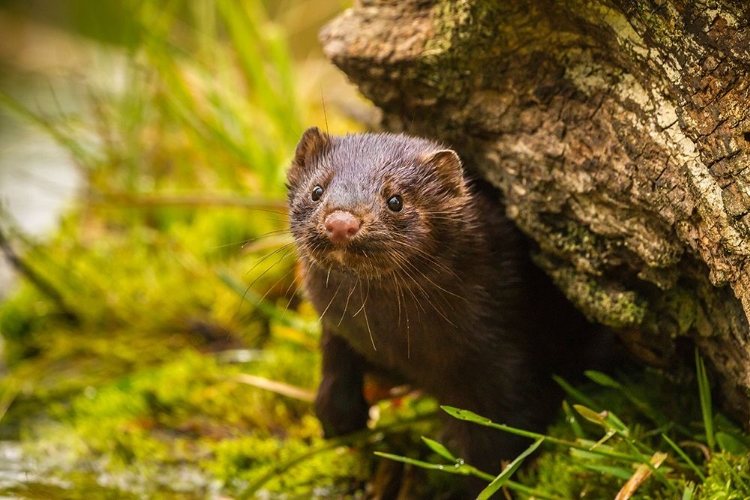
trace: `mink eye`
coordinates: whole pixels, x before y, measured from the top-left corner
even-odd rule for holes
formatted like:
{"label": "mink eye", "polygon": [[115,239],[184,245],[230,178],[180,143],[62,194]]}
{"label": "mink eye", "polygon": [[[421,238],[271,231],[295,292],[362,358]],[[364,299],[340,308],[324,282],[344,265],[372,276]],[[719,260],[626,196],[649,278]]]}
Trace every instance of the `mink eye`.
{"label": "mink eye", "polygon": [[398,195],[394,195],[387,200],[387,205],[390,210],[394,212],[398,212],[402,210],[403,206],[403,199]]}
{"label": "mink eye", "polygon": [[311,195],[312,202],[313,201],[318,201],[322,197],[324,190],[320,185],[316,185],[313,189]]}

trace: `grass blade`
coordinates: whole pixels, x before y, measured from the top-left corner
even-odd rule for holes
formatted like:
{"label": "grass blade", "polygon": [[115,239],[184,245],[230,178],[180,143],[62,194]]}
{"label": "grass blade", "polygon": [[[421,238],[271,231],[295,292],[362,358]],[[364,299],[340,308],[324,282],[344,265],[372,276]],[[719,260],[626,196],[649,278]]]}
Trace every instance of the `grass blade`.
{"label": "grass blade", "polygon": [[513,475],[527,457],[533,453],[544,441],[544,437],[536,441],[510,463],[478,496],[476,500],[487,500],[504,485],[508,482],[509,478]]}
{"label": "grass blade", "polygon": [[693,482],[688,482],[686,486],[685,485],[685,490],[683,491],[682,500],[693,500],[696,486]]}
{"label": "grass blade", "polygon": [[576,438],[581,439],[585,436],[584,432],[576,416],[568,402],[564,400],[562,404],[566,422],[568,422]]}
{"label": "grass blade", "polygon": [[697,349],[696,348],[695,355],[696,369],[702,417],[706,436],[706,441],[710,451],[715,451],[715,440],[711,399],[710,386],[705,365]]}
{"label": "grass blade", "polygon": [[634,461],[641,462],[639,455],[632,455],[614,451],[610,449],[605,449],[600,446],[595,448],[585,444],[548,436],[538,433],[516,428],[503,424],[497,424],[488,419],[470,411],[448,406],[440,406],[444,411],[455,418],[500,430],[516,435],[536,440],[543,439],[547,442],[560,445],[606,457],[632,462]]}
{"label": "grass blade", "polygon": [[[655,452],[649,461],[641,464],[622,487],[615,498],[615,500],[628,500],[634,495],[637,490],[657,469],[666,459],[668,455],[661,452]],[[673,490],[677,493],[676,488]]]}
{"label": "grass blade", "polygon": [[[611,377],[603,373],[595,371],[586,371],[585,374],[589,379],[604,387],[615,389],[628,399],[640,412],[660,427],[664,427],[671,424],[670,419],[636,395],[632,389],[615,380]],[[685,435],[690,436],[690,432],[678,425],[680,431]]]}
{"label": "grass blade", "polygon": [[602,409],[592,400],[586,396],[562,378],[558,376],[553,375],[553,379],[557,384],[561,386],[566,393],[571,397],[576,400],[588,407],[593,409],[596,411],[601,411]]}
{"label": "grass blade", "polygon": [[444,458],[450,461],[456,462],[458,460],[445,446],[438,442],[423,436],[421,438],[426,445],[433,451]]}
{"label": "grass blade", "polygon": [[[436,470],[452,474],[461,475],[471,475],[489,481],[494,481],[495,477],[482,471],[470,465],[461,463],[449,464],[435,464],[398,455],[381,452],[374,452],[375,455],[384,458],[430,470]],[[506,480],[504,484],[508,489],[522,493],[531,498],[535,498],[543,500],[563,500],[562,498],[550,495],[546,493],[535,490],[529,487],[513,481]]]}
{"label": "grass blade", "polygon": [[706,481],[706,477],[698,467],[680,447],[667,436],[665,434],[661,434],[663,438],[672,448],[687,464],[696,474],[702,481]]}
{"label": "grass blade", "polygon": [[480,471],[474,467],[467,464],[458,463],[452,464],[436,464],[416,459],[414,459],[398,455],[381,452],[374,452],[374,455],[403,463],[412,465],[429,470],[438,470],[452,474],[463,475],[473,475],[478,476],[486,480],[491,480],[493,476]]}

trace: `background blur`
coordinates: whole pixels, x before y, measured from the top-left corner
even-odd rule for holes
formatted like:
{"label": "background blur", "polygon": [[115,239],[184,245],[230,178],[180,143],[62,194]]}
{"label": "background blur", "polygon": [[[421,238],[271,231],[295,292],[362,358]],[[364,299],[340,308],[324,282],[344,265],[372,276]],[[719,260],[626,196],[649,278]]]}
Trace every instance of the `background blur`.
{"label": "background blur", "polygon": [[[1,0],[0,6],[0,89],[22,103],[30,110],[46,116],[66,114],[84,117],[90,110],[90,94],[95,91],[122,93],[131,57],[140,49],[151,28],[134,16],[132,10],[136,3],[124,1],[92,2],[85,0]],[[35,234],[42,234],[54,227],[54,214],[60,212],[61,204],[81,183],[81,177],[75,170],[73,159],[39,128],[2,109],[0,113],[0,166],[0,188],[5,209],[15,216],[21,228]],[[317,39],[317,32],[325,21],[344,8],[348,2],[328,0],[315,2],[273,1],[259,2],[263,7],[262,19],[257,20],[259,28],[275,30],[286,46],[291,63],[301,76],[293,81],[297,95],[289,98],[307,100],[296,113],[313,113],[310,117],[293,117],[294,122],[316,117],[322,99],[328,100],[335,118],[340,105],[354,113],[361,111],[351,102],[357,98],[354,89],[346,83],[344,76],[324,60]],[[202,37],[225,36],[218,27],[208,27],[213,21],[202,18],[204,13],[210,18],[213,2],[198,1],[189,2],[167,2],[165,10],[173,14],[183,30],[203,31]],[[184,46],[185,56],[196,48]]]}
{"label": "background blur", "polygon": [[375,121],[374,112],[321,53],[316,35],[322,24],[348,5],[340,0],[276,1],[181,0],[160,2],[132,0],[7,0],[0,2],[0,238],[5,256],[0,265],[0,440],[0,496],[32,498],[198,498],[252,495],[252,488],[311,496],[312,489],[337,497],[352,489],[352,480],[366,473],[357,457],[338,454],[311,460],[292,474],[269,474],[277,465],[320,443],[320,429],[309,408],[318,373],[316,316],[299,298],[294,275],[294,252],[286,229],[284,173],[302,130],[314,124],[338,133],[362,129],[361,121]]}

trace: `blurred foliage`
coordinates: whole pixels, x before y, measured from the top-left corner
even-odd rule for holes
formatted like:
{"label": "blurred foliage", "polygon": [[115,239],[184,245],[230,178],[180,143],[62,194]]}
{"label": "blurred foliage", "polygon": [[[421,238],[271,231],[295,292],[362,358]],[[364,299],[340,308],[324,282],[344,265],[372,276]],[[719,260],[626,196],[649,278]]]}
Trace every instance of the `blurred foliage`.
{"label": "blurred foliage", "polygon": [[[108,86],[93,69],[86,84],[87,108],[79,114],[32,106],[13,95],[0,92],[0,106],[42,128],[65,147],[86,177],[86,189],[52,238],[38,243],[21,234],[7,216],[0,218],[3,241],[19,258],[26,278],[0,307],[5,370],[0,383],[0,437],[21,442],[36,474],[10,486],[0,481],[0,493],[35,498],[252,498],[361,498],[379,466],[371,451],[403,453],[413,461],[437,463],[446,458],[438,445],[423,447],[418,435],[435,436],[435,401],[412,395],[376,404],[377,428],[337,440],[323,441],[308,398],[318,382],[317,317],[296,291],[293,248],[286,228],[284,172],[302,130],[313,123],[339,133],[360,128],[342,113],[341,96],[352,91],[333,77],[314,40],[320,22],[341,8],[339,1],[113,0],[98,10],[83,0],[10,1],[4,7],[52,23],[60,18],[43,12],[67,7],[68,25],[106,45],[103,54],[113,72]],[[701,399],[650,373],[642,379],[590,385],[580,402],[595,411],[612,410],[627,424],[627,436],[612,434],[605,445],[629,454],[633,446],[665,450],[661,432],[673,436],[701,473],[692,472],[673,447],[664,472],[679,492],[688,491],[690,481],[698,485],[695,498],[747,498],[747,437],[707,405],[704,386]],[[535,466],[521,472],[515,491],[518,496],[613,498],[635,466],[607,462],[596,455],[545,445]],[[550,433],[564,440],[597,439],[613,429],[586,422],[571,407]],[[450,475],[421,473],[407,466],[403,472],[415,492],[431,498],[452,488]],[[638,488],[638,498],[674,498],[674,490],[651,477]],[[296,397],[273,383],[290,385]]]}
{"label": "blurred foliage", "polygon": [[[101,10],[92,9],[80,20],[81,2],[70,2],[68,13],[83,34],[117,45],[103,50],[117,60],[124,53],[108,87],[100,85],[101,75],[87,84],[88,108],[81,113],[64,113],[58,109],[38,109],[6,93],[0,94],[2,107],[42,128],[67,149],[86,178],[86,190],[75,208],[66,214],[55,237],[39,243],[20,234],[7,216],[2,219],[3,240],[21,260],[27,278],[0,307],[0,324],[7,367],[1,386],[2,437],[22,440],[39,460],[38,467],[65,481],[82,472],[81,485],[91,485],[85,473],[114,475],[116,486],[138,494],[172,497],[186,493],[200,499],[210,492],[242,485],[264,468],[322,440],[308,401],[298,401],[240,381],[236,375],[248,373],[313,391],[318,378],[317,317],[298,297],[291,240],[286,230],[284,172],[304,127],[312,123],[329,126],[333,131],[358,128],[340,113],[323,114],[323,88],[303,85],[296,68],[328,68],[328,63],[303,52],[295,58],[289,44],[290,32],[310,30],[304,12],[336,12],[339,2],[301,2],[268,12],[262,2],[216,0],[154,2],[129,0],[109,3]],[[359,457],[332,449],[325,458],[307,460],[307,473],[294,475],[307,488],[359,480],[368,464]],[[50,485],[28,485],[24,489],[53,497]],[[192,465],[192,481],[177,480]],[[83,28],[77,21],[98,26],[99,31]],[[265,489],[286,490],[289,481]],[[294,11],[300,27],[288,24]],[[325,92],[346,93],[334,87]]]}

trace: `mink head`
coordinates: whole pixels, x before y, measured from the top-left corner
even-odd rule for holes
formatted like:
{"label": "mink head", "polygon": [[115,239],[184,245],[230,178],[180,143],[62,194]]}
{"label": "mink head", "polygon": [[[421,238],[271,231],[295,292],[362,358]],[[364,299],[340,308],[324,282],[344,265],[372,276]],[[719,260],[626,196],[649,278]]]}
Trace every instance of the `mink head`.
{"label": "mink head", "polygon": [[288,198],[290,210],[290,226],[302,258],[315,265],[373,278],[382,277],[398,272],[412,274],[437,261],[442,253],[450,251],[452,240],[469,226],[464,216],[470,198],[459,159],[455,152],[428,140],[394,134],[358,134],[342,136],[331,136],[314,127],[306,131],[298,144],[293,162],[288,172]]}

